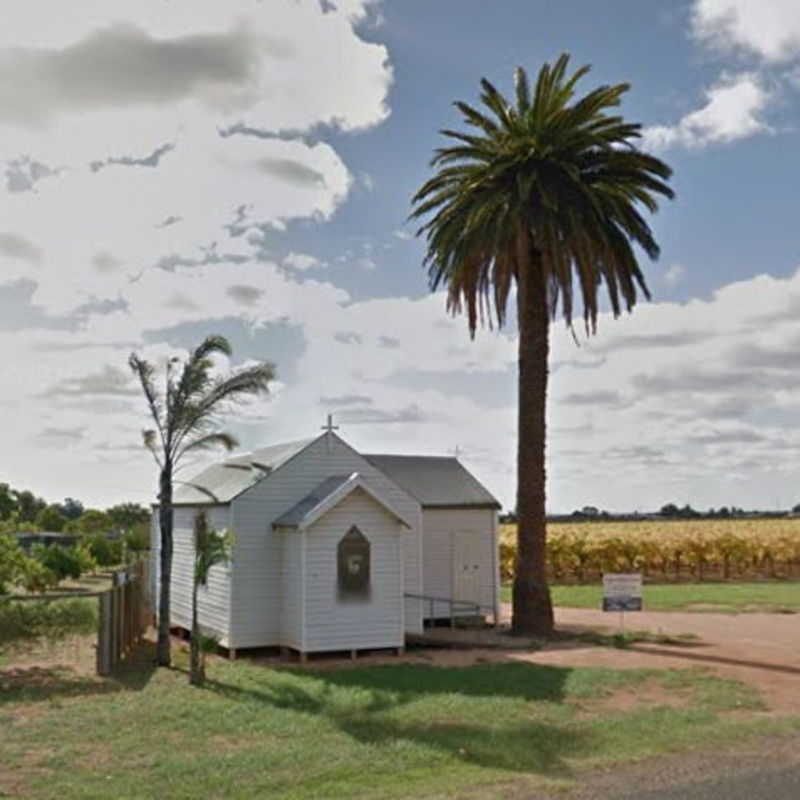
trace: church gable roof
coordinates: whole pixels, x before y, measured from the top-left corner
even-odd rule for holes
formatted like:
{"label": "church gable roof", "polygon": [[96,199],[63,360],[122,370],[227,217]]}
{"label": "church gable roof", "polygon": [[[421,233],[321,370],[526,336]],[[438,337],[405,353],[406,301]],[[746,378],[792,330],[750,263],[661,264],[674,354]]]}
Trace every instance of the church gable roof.
{"label": "church gable roof", "polygon": [[501,508],[500,503],[456,458],[451,457],[374,454],[364,454],[365,458],[399,486],[419,501],[423,508]]}
{"label": "church gable roof", "polygon": [[358,488],[362,490],[407,528],[411,528],[410,523],[382,497],[368,485],[358,472],[347,475],[332,476],[324,481],[301,500],[272,522],[273,528],[294,528],[304,531]]}
{"label": "church gable roof", "polygon": [[[501,508],[499,501],[454,457],[377,454],[359,454],[395,484],[426,508]],[[266,478],[323,436],[336,436],[337,440],[349,447],[341,438],[330,432],[321,436],[271,446],[233,457],[208,467],[190,480],[176,485],[174,505],[225,505]],[[377,502],[384,504],[377,496]]]}

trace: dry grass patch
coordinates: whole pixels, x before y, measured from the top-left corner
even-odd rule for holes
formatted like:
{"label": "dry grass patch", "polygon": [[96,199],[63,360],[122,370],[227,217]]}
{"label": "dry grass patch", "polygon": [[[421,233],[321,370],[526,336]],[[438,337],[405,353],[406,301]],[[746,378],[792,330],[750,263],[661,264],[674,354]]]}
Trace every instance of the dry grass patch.
{"label": "dry grass patch", "polygon": [[601,715],[606,716],[610,713],[626,713],[639,710],[656,708],[689,709],[693,703],[690,692],[679,692],[665,687],[661,681],[655,678],[651,678],[635,686],[621,686],[603,696],[576,701],[575,705],[581,719]]}

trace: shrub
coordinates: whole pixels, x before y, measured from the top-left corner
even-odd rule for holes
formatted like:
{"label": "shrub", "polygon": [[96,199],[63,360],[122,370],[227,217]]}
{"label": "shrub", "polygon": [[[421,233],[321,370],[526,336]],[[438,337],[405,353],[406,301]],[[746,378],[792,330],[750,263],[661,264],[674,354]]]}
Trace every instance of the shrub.
{"label": "shrub", "polygon": [[56,586],[59,580],[56,574],[46,567],[40,562],[33,558],[28,558],[24,567],[23,573],[19,582],[28,592],[44,592]]}
{"label": "shrub", "polygon": [[81,542],[73,549],[79,562],[81,574],[92,573],[96,572],[98,565],[97,561],[92,554],[91,549],[87,546],[85,542]]}
{"label": "shrub", "polygon": [[101,566],[113,566],[122,563],[122,542],[118,540],[110,540],[103,534],[90,534],[81,538],[81,546],[85,546],[93,559]]}
{"label": "shrub", "polygon": [[15,537],[0,534],[0,595],[13,592],[14,587],[20,586],[30,591],[41,592],[55,585],[58,581],[56,574],[34,558],[29,557],[21,548]]}
{"label": "shrub", "polygon": [[137,525],[129,531],[123,537],[123,541],[128,550],[135,553],[140,553],[150,549],[150,533],[148,525]]}
{"label": "shrub", "polygon": [[0,648],[16,642],[44,638],[51,640],[57,640],[69,635],[90,633],[97,629],[97,600],[79,599],[40,600],[21,601],[7,600],[0,602]]}
{"label": "shrub", "polygon": [[35,559],[54,574],[59,582],[67,578],[79,579],[81,575],[81,564],[79,555],[74,548],[65,547],[57,544],[46,545],[36,544],[32,549],[32,554]]}
{"label": "shrub", "polygon": [[26,558],[15,537],[5,534],[0,534],[0,595],[9,592],[14,584],[20,583],[23,576]]}

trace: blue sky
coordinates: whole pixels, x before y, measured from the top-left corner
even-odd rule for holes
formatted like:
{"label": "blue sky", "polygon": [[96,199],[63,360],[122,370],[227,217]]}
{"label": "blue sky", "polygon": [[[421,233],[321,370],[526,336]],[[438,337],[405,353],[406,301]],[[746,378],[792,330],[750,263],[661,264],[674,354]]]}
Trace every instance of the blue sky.
{"label": "blue sky", "polygon": [[593,68],[581,87],[629,81],[622,112],[644,126],[643,145],[672,164],[677,198],[652,219],[663,256],[645,269],[654,299],[620,320],[601,318],[598,336],[577,348],[560,323],[554,329],[550,407],[549,506],[555,512],[590,504],[612,509],[655,508],[666,502],[769,507],[799,503],[796,380],[800,287],[796,203],[800,77],[800,17],[793,0],[692,0],[670,4],[616,0],[612,3],[430,0],[239,0],[224,4],[204,2],[79,3],[69,19],[53,19],[46,0],[17,4],[0,0],[9,24],[0,35],[0,157],[7,180],[0,187],[0,337],[10,355],[0,399],[9,434],[0,479],[58,499],[70,494],[97,504],[154,498],[154,467],[138,444],[143,408],[125,362],[132,349],[156,360],[180,353],[211,331],[226,333],[235,345],[234,365],[257,358],[275,361],[279,375],[270,397],[238,410],[229,423],[247,449],[314,434],[331,411],[349,442],[366,451],[448,453],[458,446],[464,461],[509,508],[515,493],[515,331],[483,332],[471,343],[463,320],[447,317],[442,296],[429,294],[422,262],[425,249],[406,222],[412,194],[426,178],[440,128],[461,126],[453,100],[475,101],[483,75],[507,91],[517,64],[532,73],[564,51]]}

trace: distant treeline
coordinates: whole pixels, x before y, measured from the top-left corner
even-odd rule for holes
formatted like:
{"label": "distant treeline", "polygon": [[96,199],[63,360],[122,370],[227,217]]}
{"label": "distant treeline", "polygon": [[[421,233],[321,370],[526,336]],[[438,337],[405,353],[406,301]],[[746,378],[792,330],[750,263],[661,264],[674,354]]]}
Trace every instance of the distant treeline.
{"label": "distant treeline", "polygon": [[[687,504],[681,507],[670,502],[657,511],[651,512],[609,512],[593,506],[585,506],[568,514],[547,514],[547,520],[554,522],[583,521],[634,521],[668,519],[710,519],[751,518],[778,519],[800,513],[800,504],[795,505],[790,511],[774,510],[770,511],[758,510],[747,510],[734,506],[724,506],[718,509],[711,508],[706,511],[699,511]],[[500,523],[516,523],[518,518],[516,512],[509,511],[499,516]]]}
{"label": "distant treeline", "polygon": [[0,483],[0,532],[43,532],[85,534],[106,533],[113,531],[121,533],[129,532],[148,523],[150,516],[150,510],[137,503],[122,503],[104,509],[86,508],[80,500],[68,496],[62,503],[51,503],[28,490],[15,489],[6,483]]}

